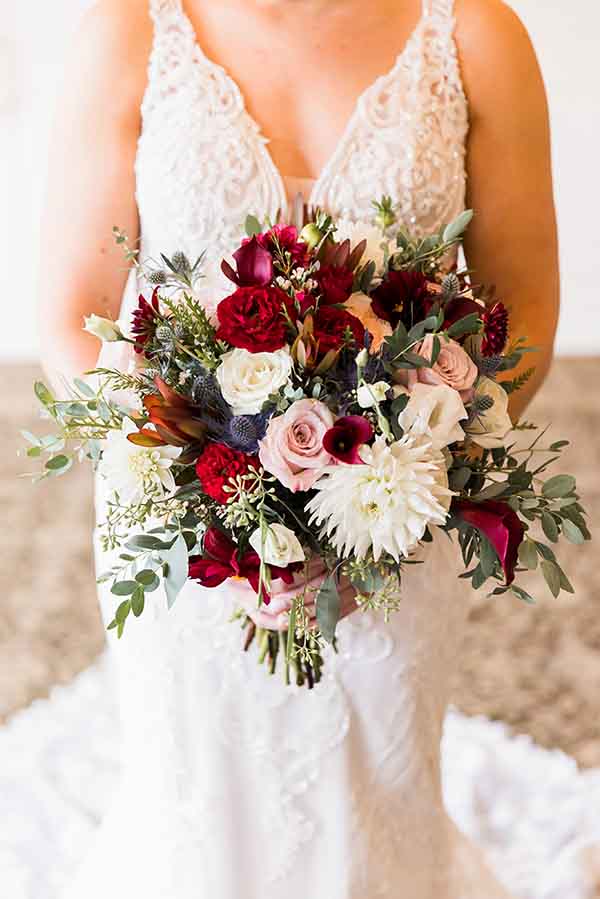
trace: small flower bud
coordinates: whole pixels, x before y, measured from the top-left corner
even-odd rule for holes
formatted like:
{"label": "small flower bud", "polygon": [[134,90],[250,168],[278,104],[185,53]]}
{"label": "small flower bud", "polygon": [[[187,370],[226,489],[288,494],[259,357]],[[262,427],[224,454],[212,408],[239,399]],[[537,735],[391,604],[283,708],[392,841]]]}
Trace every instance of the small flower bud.
{"label": "small flower bud", "polygon": [[314,222],[306,224],[301,232],[300,237],[303,242],[307,245],[309,249],[314,249],[319,244],[323,237],[323,234]]}
{"label": "small flower bud", "polygon": [[93,314],[84,319],[84,330],[104,342],[115,342],[125,339],[118,325],[109,319]]}

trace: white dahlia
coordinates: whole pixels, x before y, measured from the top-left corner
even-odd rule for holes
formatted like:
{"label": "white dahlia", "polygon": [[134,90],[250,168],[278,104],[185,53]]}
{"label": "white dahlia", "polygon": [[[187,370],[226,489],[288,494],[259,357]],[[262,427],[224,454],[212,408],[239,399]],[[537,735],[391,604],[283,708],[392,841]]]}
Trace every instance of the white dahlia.
{"label": "white dahlia", "polygon": [[310,522],[319,524],[340,556],[347,557],[352,553],[361,560],[371,549],[375,562],[386,552],[397,561],[409,554],[423,537],[428,525],[441,525],[445,523],[452,493],[448,488],[447,470],[443,455],[432,448],[431,442],[409,433],[391,445],[379,436],[372,447],[365,446],[359,451],[364,464],[331,466],[315,486],[317,493],[307,505],[307,511],[312,513]]}
{"label": "white dahlia", "polygon": [[118,493],[121,500],[127,504],[141,503],[150,497],[160,498],[173,492],[176,486],[171,469],[173,463],[181,453],[181,449],[170,446],[146,447],[137,445],[128,440],[128,435],[139,431],[130,419],[124,419],[121,430],[111,432],[106,440],[100,465],[100,473],[109,483],[111,489]]}

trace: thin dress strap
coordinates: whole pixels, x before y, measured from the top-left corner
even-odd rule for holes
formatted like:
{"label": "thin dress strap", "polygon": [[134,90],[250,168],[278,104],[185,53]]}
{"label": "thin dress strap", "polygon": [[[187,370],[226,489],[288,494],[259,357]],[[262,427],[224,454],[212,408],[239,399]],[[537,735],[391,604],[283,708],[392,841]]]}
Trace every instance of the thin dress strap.
{"label": "thin dress strap", "polygon": [[454,12],[454,0],[423,0],[423,12],[426,17],[436,17],[446,21],[452,19]]}

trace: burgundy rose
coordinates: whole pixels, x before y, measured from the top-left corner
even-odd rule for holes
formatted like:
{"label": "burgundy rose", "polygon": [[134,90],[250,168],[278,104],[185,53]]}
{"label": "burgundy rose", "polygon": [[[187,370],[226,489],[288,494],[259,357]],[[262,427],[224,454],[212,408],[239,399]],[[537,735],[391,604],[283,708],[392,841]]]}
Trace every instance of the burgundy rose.
{"label": "burgundy rose", "polygon": [[349,464],[362,464],[362,460],[358,452],[361,446],[369,442],[374,434],[373,426],[365,417],[357,415],[353,415],[338,419],[333,427],[326,432],[323,438],[323,446],[326,451],[337,460]]}
{"label": "burgundy rose", "polygon": [[[219,587],[226,579],[233,577],[246,578],[254,590],[258,595],[260,576],[260,557],[253,549],[241,554],[237,545],[224,533],[215,527],[209,527],[205,534],[203,544],[204,556],[190,556],[188,575],[190,579],[198,581],[202,586],[209,588]],[[282,579],[287,585],[293,583],[295,573],[303,568],[303,563],[294,563],[284,568],[273,566],[267,566],[272,580]],[[270,601],[270,596],[263,589],[263,600],[267,605]]]}
{"label": "burgundy rose", "polygon": [[232,281],[240,287],[265,286],[269,284],[273,277],[273,260],[270,252],[261,245],[255,236],[243,243],[243,244],[233,255],[236,265],[236,272],[227,261],[223,261],[221,267],[224,274]]}
{"label": "burgundy rose", "polygon": [[141,294],[138,299],[138,307],[133,311],[132,315],[131,332],[135,340],[134,349],[137,354],[144,353],[146,343],[153,336],[158,323],[162,318],[159,307],[158,288],[156,288],[153,293],[150,304]]}
{"label": "burgundy rose", "polygon": [[476,503],[466,500],[460,500],[453,503],[452,510],[456,517],[477,529],[487,538],[494,548],[501,563],[506,579],[506,585],[511,584],[514,580],[519,548],[523,540],[525,532],[525,527],[515,512],[507,503],[491,500],[480,503]]}
{"label": "burgundy rose", "polygon": [[364,344],[365,330],[359,319],[345,310],[329,306],[321,306],[316,314],[314,322],[314,338],[318,343],[320,353],[324,354],[330,350],[339,350],[350,336],[354,340],[355,347],[361,348]]}
{"label": "burgundy rose", "polygon": [[323,264],[315,276],[318,283],[321,294],[321,302],[328,305],[339,304],[343,304],[351,295],[353,291],[353,285],[354,277],[353,272],[349,267],[330,264]]}
{"label": "burgundy rose", "polygon": [[372,295],[372,308],[376,315],[390,323],[395,328],[401,320],[408,327],[425,318],[434,301],[429,294],[427,278],[419,272],[413,271],[395,271],[391,270]]}
{"label": "burgundy rose", "polygon": [[235,347],[245,349],[253,353],[264,352],[272,352],[282,348],[286,342],[286,323],[283,310],[289,303],[289,297],[277,287],[242,287],[220,302],[217,308],[219,327],[217,331],[217,338],[227,342]]}
{"label": "burgundy rose", "polygon": [[218,502],[225,504],[231,498],[231,494],[225,491],[224,487],[230,484],[230,479],[247,474],[251,465],[258,471],[259,465],[258,458],[230,448],[222,444],[212,442],[204,451],[196,463],[196,472],[202,488],[205,493]]}

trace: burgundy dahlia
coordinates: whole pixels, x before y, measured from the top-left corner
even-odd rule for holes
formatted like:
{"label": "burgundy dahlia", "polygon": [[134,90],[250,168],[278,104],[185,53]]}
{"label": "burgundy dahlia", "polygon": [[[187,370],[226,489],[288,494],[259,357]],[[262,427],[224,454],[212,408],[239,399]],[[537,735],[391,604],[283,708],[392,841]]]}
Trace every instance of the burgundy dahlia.
{"label": "burgundy dahlia", "polygon": [[159,306],[158,287],[153,293],[150,304],[141,294],[138,299],[138,307],[132,312],[131,329],[131,333],[135,340],[134,349],[136,353],[140,354],[144,353],[146,344],[153,335],[158,324],[161,319]]}
{"label": "burgundy dahlia", "polygon": [[416,271],[395,271],[391,270],[372,295],[372,309],[378,317],[388,321],[394,328],[402,321],[409,329],[415,323],[425,318],[433,303],[433,298],[429,295],[428,282],[424,275]]}
{"label": "burgundy dahlia", "polygon": [[483,331],[482,352],[484,356],[490,356],[502,353],[506,345],[508,337],[508,328],[509,316],[508,311],[502,302],[498,302],[489,309],[484,312],[481,317],[483,321]]}

